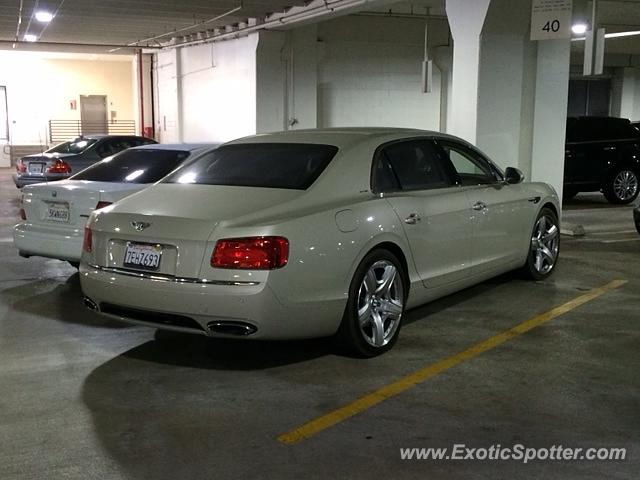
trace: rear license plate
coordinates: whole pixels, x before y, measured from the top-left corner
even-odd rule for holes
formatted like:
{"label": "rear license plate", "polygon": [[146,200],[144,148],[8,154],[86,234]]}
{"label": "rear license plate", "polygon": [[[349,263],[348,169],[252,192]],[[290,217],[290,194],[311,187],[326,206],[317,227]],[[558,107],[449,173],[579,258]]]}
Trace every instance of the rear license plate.
{"label": "rear license plate", "polygon": [[57,203],[55,204],[47,204],[46,220],[49,221],[61,223],[68,223],[70,218],[69,213],[69,208],[68,204]]}
{"label": "rear license plate", "polygon": [[43,173],[45,164],[43,163],[35,163],[31,162],[28,169],[30,174],[31,173],[37,174],[41,174]]}
{"label": "rear license plate", "polygon": [[159,245],[128,243],[126,247],[123,266],[149,270],[158,270],[160,263],[162,252],[162,247]]}

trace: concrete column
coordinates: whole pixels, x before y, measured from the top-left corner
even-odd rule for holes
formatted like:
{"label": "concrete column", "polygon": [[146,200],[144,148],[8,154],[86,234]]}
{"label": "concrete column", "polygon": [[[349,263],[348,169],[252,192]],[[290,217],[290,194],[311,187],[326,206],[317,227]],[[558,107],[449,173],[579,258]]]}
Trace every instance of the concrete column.
{"label": "concrete column", "polygon": [[640,69],[629,67],[623,69],[622,76],[622,85],[620,103],[620,117],[624,118],[628,118],[634,121],[640,120]]}
{"label": "concrete column", "polygon": [[133,59],[134,111],[137,115],[136,122],[136,129],[138,134],[143,135],[145,127],[153,127],[152,83],[151,68],[151,61],[152,55],[146,54],[136,54]]}
{"label": "concrete column", "polygon": [[530,17],[530,0],[492,0],[488,10],[481,36],[480,62],[478,88],[477,125],[477,145],[502,167],[514,166],[520,168],[527,179],[531,179],[531,136],[535,87],[536,51],[536,42],[529,41]]}
{"label": "concrete column", "polygon": [[446,11],[453,39],[453,66],[451,102],[449,118],[450,122],[447,126],[447,132],[463,138],[475,144],[477,132],[478,85],[480,52],[480,36],[490,0],[446,0]]}
{"label": "concrete column", "polygon": [[284,50],[286,37],[286,32],[266,31],[260,31],[256,54],[256,133],[263,133],[286,130],[286,71],[284,58],[285,54]]}
{"label": "concrete column", "polygon": [[183,122],[182,119],[183,114],[182,107],[183,103],[182,86],[182,77],[183,73],[182,66],[182,49],[178,48],[173,50],[175,53],[175,58],[176,98],[175,121],[175,135],[178,142],[184,142]]}
{"label": "concrete column", "polygon": [[318,64],[317,41],[317,25],[314,24],[292,30],[289,35],[288,47],[287,96],[288,101],[287,108],[287,123],[289,129],[317,128],[318,112],[317,100],[318,94]]}
{"label": "concrete column", "polygon": [[156,136],[158,140],[164,143],[175,143],[180,141],[182,137],[182,128],[181,115],[182,103],[180,69],[180,49],[172,49],[156,54],[155,76],[156,80]]}
{"label": "concrete column", "polygon": [[531,180],[550,183],[562,198],[566,125],[570,55],[570,40],[547,40],[538,42],[537,63],[535,82],[536,88],[534,105],[532,151]]}

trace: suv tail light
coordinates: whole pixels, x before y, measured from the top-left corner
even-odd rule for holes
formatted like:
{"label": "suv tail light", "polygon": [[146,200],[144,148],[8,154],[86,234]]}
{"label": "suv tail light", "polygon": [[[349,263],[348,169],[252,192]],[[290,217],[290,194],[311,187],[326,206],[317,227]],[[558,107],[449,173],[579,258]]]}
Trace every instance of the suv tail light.
{"label": "suv tail light", "polygon": [[20,173],[26,173],[27,169],[27,168],[26,164],[21,161],[23,160],[21,160],[17,163],[16,168],[19,174]]}
{"label": "suv tail light", "polygon": [[112,204],[112,202],[100,201],[99,201],[96,206],[95,209],[96,210],[106,207]]}
{"label": "suv tail light", "polygon": [[85,226],[84,231],[83,251],[90,252],[92,251],[92,231],[89,226]]}
{"label": "suv tail light", "polygon": [[211,266],[216,268],[237,269],[266,270],[281,268],[288,264],[289,244],[287,238],[275,236],[236,238],[218,240],[211,258]]}
{"label": "suv tail light", "polygon": [[69,174],[73,171],[72,170],[70,165],[64,161],[60,159],[56,159],[53,165],[48,168],[47,171],[49,173],[58,173]]}

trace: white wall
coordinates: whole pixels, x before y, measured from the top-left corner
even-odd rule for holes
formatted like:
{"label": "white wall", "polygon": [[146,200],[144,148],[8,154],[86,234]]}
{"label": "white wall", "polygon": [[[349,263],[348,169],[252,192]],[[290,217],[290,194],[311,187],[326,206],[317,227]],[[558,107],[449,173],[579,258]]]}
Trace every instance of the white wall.
{"label": "white wall", "polygon": [[[115,111],[117,120],[136,120],[131,57],[118,56],[116,60],[90,60],[91,56],[85,55],[80,59],[61,59],[34,53],[5,51],[0,53],[0,85],[7,86],[8,108],[11,142],[17,145],[35,145],[48,143],[48,120],[80,119],[80,95],[107,95],[108,111]],[[72,110],[69,104],[71,100],[76,100],[77,110]]]}
{"label": "white wall", "polygon": [[155,69],[157,99],[156,120],[156,129],[161,142],[221,142],[256,133],[256,51],[258,35],[254,34],[239,39],[166,51],[158,54]]}
{"label": "white wall", "polygon": [[622,85],[620,97],[620,117],[624,118],[628,118],[634,121],[640,121],[640,69],[631,67],[629,68],[624,68],[622,74]]}
{"label": "white wall", "polygon": [[[318,70],[318,127],[352,126],[389,126],[418,128],[440,130],[440,73],[435,69],[432,93],[422,93],[421,68],[424,46],[424,19],[411,19],[386,17],[348,16],[318,24],[319,51]],[[446,22],[432,22],[430,40],[433,45],[446,42]]]}

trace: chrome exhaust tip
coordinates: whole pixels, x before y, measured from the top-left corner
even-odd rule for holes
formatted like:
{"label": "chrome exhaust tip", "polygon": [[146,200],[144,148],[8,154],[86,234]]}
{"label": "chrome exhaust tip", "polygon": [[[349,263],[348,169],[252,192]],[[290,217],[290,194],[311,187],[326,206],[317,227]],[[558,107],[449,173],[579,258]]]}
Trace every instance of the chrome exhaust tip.
{"label": "chrome exhaust tip", "polygon": [[87,297],[84,297],[83,302],[85,307],[86,307],[91,310],[96,311],[98,310],[98,306],[94,301]]}
{"label": "chrome exhaust tip", "polygon": [[217,321],[208,323],[207,326],[211,332],[236,336],[247,336],[257,332],[257,327],[251,324],[243,322],[227,321]]}

